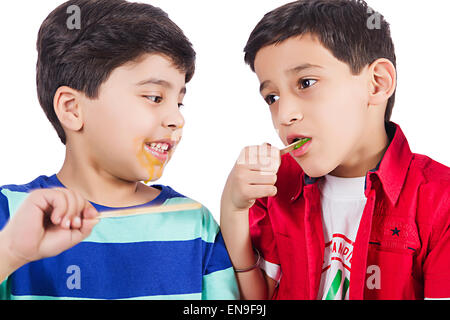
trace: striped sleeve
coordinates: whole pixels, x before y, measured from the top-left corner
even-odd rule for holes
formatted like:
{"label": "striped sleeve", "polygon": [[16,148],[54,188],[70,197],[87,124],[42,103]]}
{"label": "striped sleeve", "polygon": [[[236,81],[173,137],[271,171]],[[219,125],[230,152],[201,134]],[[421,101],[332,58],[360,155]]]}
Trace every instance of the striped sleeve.
{"label": "striped sleeve", "polygon": [[[0,231],[4,228],[10,219],[25,200],[28,197],[29,193],[27,192],[12,191],[8,189],[8,186],[4,186],[3,188],[0,188]],[[9,277],[0,284],[0,300],[7,300],[11,299],[11,291]]]}
{"label": "striped sleeve", "polygon": [[239,291],[233,268],[221,233],[218,225],[207,208],[203,208],[203,247],[203,270],[202,293],[202,300],[232,300],[239,299]]}
{"label": "striped sleeve", "polygon": [[[4,194],[2,193],[2,189],[0,189],[0,231],[5,227],[9,219],[9,214],[8,201]],[[7,278],[1,283],[0,284],[0,300],[6,300],[8,296],[7,282]]]}
{"label": "striped sleeve", "polygon": [[9,219],[9,213],[8,200],[4,193],[6,190],[4,192],[4,189],[0,189],[0,231],[5,227]]}

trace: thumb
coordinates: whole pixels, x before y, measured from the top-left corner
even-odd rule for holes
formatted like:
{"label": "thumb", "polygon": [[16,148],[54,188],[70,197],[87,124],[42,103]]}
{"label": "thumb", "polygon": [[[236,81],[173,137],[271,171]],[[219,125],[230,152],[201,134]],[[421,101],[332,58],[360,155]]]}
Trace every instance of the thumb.
{"label": "thumb", "polygon": [[88,237],[92,231],[94,227],[98,224],[100,220],[98,219],[84,219],[81,227],[79,230],[83,237],[84,238]]}
{"label": "thumb", "polygon": [[88,201],[86,201],[83,211],[82,215],[83,219],[97,219],[99,216],[100,215],[96,208]]}
{"label": "thumb", "polygon": [[91,233],[96,224],[99,222],[99,219],[83,219],[81,228],[77,229],[70,230],[71,234],[71,246],[74,246],[78,244],[88,237]]}
{"label": "thumb", "polygon": [[79,231],[80,231],[83,236],[87,237],[98,222],[100,221],[99,216],[100,216],[98,212],[92,204],[87,201],[86,200],[86,205],[83,211],[82,216],[82,224]]}

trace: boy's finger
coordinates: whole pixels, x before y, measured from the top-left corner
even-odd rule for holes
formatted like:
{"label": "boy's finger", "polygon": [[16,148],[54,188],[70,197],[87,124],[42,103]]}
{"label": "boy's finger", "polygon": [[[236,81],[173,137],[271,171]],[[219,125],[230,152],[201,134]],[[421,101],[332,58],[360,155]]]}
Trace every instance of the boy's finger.
{"label": "boy's finger", "polygon": [[44,198],[47,202],[52,208],[52,210],[50,218],[53,224],[58,225],[62,222],[64,216],[67,210],[67,200],[64,194],[61,190],[57,189],[47,189],[43,194]]}
{"label": "boy's finger", "polygon": [[76,212],[78,216],[81,216],[81,214],[85,206],[85,204],[86,200],[77,192],[73,191],[73,195],[75,196],[76,200]]}
{"label": "boy's finger", "polygon": [[280,149],[277,148],[268,143],[265,143],[259,146],[259,150],[260,156],[264,156],[271,157],[275,159],[280,158]]}
{"label": "boy's finger", "polygon": [[264,161],[270,165],[266,167],[270,168],[269,169],[268,171],[273,171],[277,172],[281,163],[281,158],[280,151],[278,148],[274,147],[267,143],[261,146],[262,150],[264,151],[260,153],[265,157],[262,161]]}
{"label": "boy's finger", "polygon": [[71,230],[71,244],[74,245],[78,244],[89,236],[95,226],[99,221],[98,219],[83,219],[83,222],[81,228],[77,229]]}
{"label": "boy's finger", "polygon": [[276,170],[278,171],[279,168],[281,164],[281,156],[280,149],[273,147],[271,149],[271,158],[274,159],[275,163]]}
{"label": "boy's finger", "polygon": [[258,164],[257,157],[257,146],[248,146],[243,149],[240,154],[237,160],[237,164],[240,165],[246,166]]}
{"label": "boy's finger", "polygon": [[99,216],[99,214],[95,208],[88,202],[88,204],[83,211],[83,215],[82,224],[80,228],[79,227],[79,231],[83,237],[87,237],[91,232],[94,226],[100,221]]}
{"label": "boy's finger", "polygon": [[276,173],[278,171],[280,160],[280,151],[276,148],[267,143],[266,143],[259,146],[249,147],[248,152],[254,155],[254,157],[249,157],[249,163],[248,163],[250,170],[268,172],[272,172]]}
{"label": "boy's finger", "polygon": [[237,162],[237,166],[239,166],[245,169],[252,171],[270,172],[277,173],[280,163],[280,161],[273,157],[263,156],[258,156],[257,160],[251,160],[253,161],[247,160],[245,161],[241,160]]}
{"label": "boy's finger", "polygon": [[251,188],[248,190],[248,194],[251,199],[258,199],[268,197],[272,197],[276,195],[277,193],[277,189],[275,186],[271,185],[254,185],[249,187]]}
{"label": "boy's finger", "polygon": [[85,219],[84,218],[82,227],[79,229],[82,234],[86,236],[88,236],[97,223],[99,223],[100,219]]}
{"label": "boy's finger", "polygon": [[272,145],[268,143],[263,143],[263,144],[259,146],[259,155],[263,157],[270,157],[271,155]]}
{"label": "boy's finger", "polygon": [[84,221],[84,219],[94,219],[98,218],[99,214],[97,210],[95,208],[89,201],[85,200],[85,203],[82,216]]}
{"label": "boy's finger", "polygon": [[277,175],[272,173],[273,174],[264,173],[266,172],[256,171],[252,171],[249,175],[249,184],[252,185],[275,185],[275,184],[277,180]]}
{"label": "boy's finger", "polygon": [[71,227],[74,228],[80,228],[82,224],[82,220],[83,212],[85,205],[85,199],[77,192],[73,191],[73,194],[76,200],[76,212],[74,217],[72,218],[71,223]]}
{"label": "boy's finger", "polygon": [[260,158],[260,164],[249,167],[251,171],[258,171],[262,173],[263,174],[277,174],[279,167],[279,163],[277,160],[270,157]]}
{"label": "boy's finger", "polygon": [[61,227],[66,229],[70,229],[72,220],[76,215],[77,207],[76,198],[73,192],[69,190],[65,189],[63,193],[66,198],[67,202],[67,209],[61,223]]}

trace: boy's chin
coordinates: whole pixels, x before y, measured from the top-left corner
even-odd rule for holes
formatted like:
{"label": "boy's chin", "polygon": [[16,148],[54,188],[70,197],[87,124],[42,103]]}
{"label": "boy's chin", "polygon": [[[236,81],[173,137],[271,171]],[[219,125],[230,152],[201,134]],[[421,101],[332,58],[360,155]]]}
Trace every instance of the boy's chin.
{"label": "boy's chin", "polygon": [[162,176],[163,174],[164,169],[163,169],[158,172],[155,172],[152,176],[148,176],[140,180],[142,181],[146,184],[147,184],[158,181]]}
{"label": "boy's chin", "polygon": [[144,184],[148,184],[147,185],[155,182],[159,180],[161,177],[156,177],[158,178],[154,178],[147,180],[143,179],[145,180],[141,180]]}
{"label": "boy's chin", "polygon": [[324,176],[326,175],[331,171],[324,168],[318,167],[317,166],[313,164],[311,165],[307,163],[304,161],[299,160],[298,158],[294,158],[306,175],[307,175],[311,178],[319,178]]}

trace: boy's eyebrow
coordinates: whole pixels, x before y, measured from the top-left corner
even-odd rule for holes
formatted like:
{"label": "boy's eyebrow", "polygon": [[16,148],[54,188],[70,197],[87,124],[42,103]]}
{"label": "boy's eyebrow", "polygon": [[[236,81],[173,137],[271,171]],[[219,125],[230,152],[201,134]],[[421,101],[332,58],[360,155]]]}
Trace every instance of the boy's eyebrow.
{"label": "boy's eyebrow", "polygon": [[300,72],[308,69],[319,68],[323,69],[323,67],[319,65],[309,64],[311,63],[306,63],[301,65],[285,71],[285,73],[290,74],[294,73],[298,73]]}
{"label": "boy's eyebrow", "polygon": [[[154,84],[162,86],[168,89],[172,89],[173,87],[173,85],[169,82],[165,80],[155,78],[151,78],[149,79],[143,80],[136,84],[138,86],[142,86],[148,84]],[[187,87],[183,87],[180,92],[180,94],[186,94],[187,89],[185,88]]]}
{"label": "boy's eyebrow", "polygon": [[[323,69],[323,67],[321,66],[308,63],[306,63],[299,66],[286,70],[285,73],[288,74],[298,73],[300,72],[308,69],[319,68]],[[267,87],[270,82],[269,80],[262,82],[260,86],[260,92],[261,92]]]}

